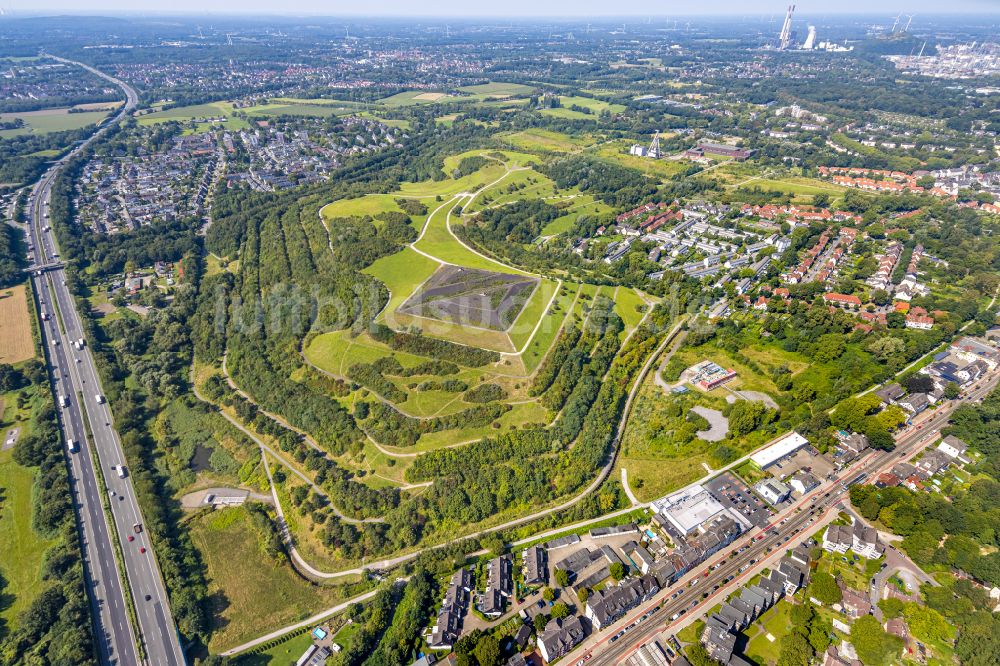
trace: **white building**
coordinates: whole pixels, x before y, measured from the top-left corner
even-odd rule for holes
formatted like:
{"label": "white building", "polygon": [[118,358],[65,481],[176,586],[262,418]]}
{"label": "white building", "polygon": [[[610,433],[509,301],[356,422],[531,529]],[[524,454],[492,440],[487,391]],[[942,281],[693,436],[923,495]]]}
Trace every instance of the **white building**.
{"label": "white building", "polygon": [[755,488],[759,495],[771,504],[774,505],[784,501],[789,497],[791,490],[787,485],[775,479],[767,479],[757,484]]}
{"label": "white building", "polygon": [[966,463],[970,462],[967,456],[968,445],[963,441],[956,437],[949,435],[942,440],[937,449],[951,458],[959,460],[961,462]]}
{"label": "white building", "polygon": [[752,455],[750,459],[759,469],[763,470],[789,455],[802,448],[808,444],[808,439],[793,431],[770,446]]}

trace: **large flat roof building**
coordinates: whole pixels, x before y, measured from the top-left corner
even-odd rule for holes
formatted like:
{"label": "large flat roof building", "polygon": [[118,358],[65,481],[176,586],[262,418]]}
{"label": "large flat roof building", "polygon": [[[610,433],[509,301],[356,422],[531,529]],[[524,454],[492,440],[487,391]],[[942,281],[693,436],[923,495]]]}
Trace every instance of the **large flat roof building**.
{"label": "large flat roof building", "polygon": [[661,499],[654,501],[652,506],[655,511],[663,515],[681,534],[686,535],[692,532],[700,525],[722,514],[725,510],[722,504],[717,500],[701,485],[694,485]]}
{"label": "large flat roof building", "polygon": [[791,432],[770,446],[752,455],[750,459],[757,467],[763,470],[785,457],[807,445],[809,440],[796,432]]}

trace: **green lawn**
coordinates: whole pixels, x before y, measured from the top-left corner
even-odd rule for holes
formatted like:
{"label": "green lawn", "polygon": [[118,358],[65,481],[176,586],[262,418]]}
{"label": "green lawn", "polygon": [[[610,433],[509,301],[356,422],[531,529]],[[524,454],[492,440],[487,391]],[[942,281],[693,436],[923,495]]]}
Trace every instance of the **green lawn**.
{"label": "green lawn", "polygon": [[811,201],[813,196],[820,194],[827,194],[835,197],[843,194],[845,189],[820,180],[797,177],[791,177],[780,179],[758,179],[745,182],[742,186],[751,189],[757,187],[769,191],[792,195],[798,200]]}
{"label": "green lawn", "polygon": [[626,329],[623,333],[627,334],[637,326],[651,306],[633,289],[622,287],[617,289],[614,297],[615,305],[615,311],[622,319],[625,324]]}
{"label": "green lawn", "polygon": [[[621,113],[625,111],[625,106],[618,104],[613,104],[593,98],[574,96],[559,96],[561,108],[543,110],[544,115],[566,118],[579,118],[596,120],[598,115],[606,110],[616,113]],[[592,114],[581,113],[569,108],[573,106],[588,109]]]}
{"label": "green lawn", "polygon": [[[773,607],[763,614],[751,628],[759,625],[760,631],[749,640],[745,654],[759,664],[776,664],[779,655],[781,639],[790,633],[790,623],[789,616],[791,605],[787,600],[783,599]],[[767,639],[767,633],[776,639],[772,641]]]}
{"label": "green lawn", "polygon": [[547,424],[550,420],[550,415],[547,409],[536,402],[513,404],[513,408],[498,420],[500,428],[494,428],[490,425],[478,427],[463,428],[429,433],[421,436],[413,447],[401,448],[385,446],[387,450],[398,453],[421,452],[430,451],[448,446],[476,441],[488,436],[494,436],[515,429],[523,428],[527,423],[536,423]]}
{"label": "green lawn", "polygon": [[462,222],[453,215],[453,208],[466,200],[455,200],[454,204],[440,208],[429,216],[422,236],[413,246],[445,263],[492,271],[519,274],[525,273],[478,254],[461,243],[449,229],[449,225],[458,225]]}
{"label": "green lawn", "polygon": [[538,323],[540,319],[549,313],[549,305],[558,290],[559,283],[546,279],[542,279],[511,328],[508,332],[515,347],[519,349],[527,342],[535,331],[537,325],[539,333],[543,328],[557,329],[564,314],[554,313],[550,315],[550,322],[548,326]]}
{"label": "green lawn", "polygon": [[323,218],[329,220],[337,218],[348,217],[374,216],[383,212],[397,211],[401,212],[399,207],[395,200],[399,196],[391,194],[373,194],[351,199],[341,199],[330,203],[323,207],[320,212]]}
{"label": "green lawn", "polygon": [[595,200],[591,194],[576,194],[571,201],[571,205],[563,209],[563,214],[546,225],[542,232],[542,236],[550,236],[569,231],[581,215],[599,216],[611,212],[611,207],[601,201]]}
{"label": "green lawn", "polygon": [[580,289],[580,285],[564,282],[563,286],[552,305],[547,310],[537,332],[522,354],[522,359],[526,372],[533,372],[548,352],[564,322],[572,315],[572,306]]}
{"label": "green lawn", "polygon": [[440,267],[439,263],[407,247],[395,254],[380,259],[362,271],[373,276],[385,284],[390,292],[390,300],[385,309],[385,313],[392,313],[422,284]]}
{"label": "green lawn", "polygon": [[[2,596],[9,597],[9,603],[0,604],[0,616],[12,630],[16,625],[16,619],[49,584],[40,578],[45,551],[57,541],[41,538],[31,527],[33,470],[20,466],[12,460],[12,450],[0,452],[0,570],[7,584]],[[0,430],[0,436],[5,435],[5,427]]]}
{"label": "green lawn", "polygon": [[[403,352],[394,352],[363,334],[352,339],[344,330],[316,336],[304,350],[306,358],[317,367],[339,377],[345,377],[348,369],[353,363],[370,363],[380,358],[394,356],[405,367],[412,367],[426,361],[427,359]],[[409,384],[418,384],[422,381],[440,377],[415,376],[411,377],[389,377],[398,387],[409,395],[406,401],[395,406],[409,416],[424,417],[453,413],[469,407],[461,398],[461,393],[452,393],[441,391],[419,391],[409,388]],[[495,369],[487,368],[461,368],[459,373],[447,377],[463,381],[471,387],[484,383],[497,383],[503,386],[512,400],[520,401],[526,399],[526,382],[522,382],[523,374],[512,372],[501,366]],[[353,405],[354,397],[343,399],[348,406]]]}
{"label": "green lawn", "polygon": [[238,656],[234,660],[235,666],[293,666],[312,643],[312,637],[310,631],[306,631],[265,651],[255,654],[246,654]]}

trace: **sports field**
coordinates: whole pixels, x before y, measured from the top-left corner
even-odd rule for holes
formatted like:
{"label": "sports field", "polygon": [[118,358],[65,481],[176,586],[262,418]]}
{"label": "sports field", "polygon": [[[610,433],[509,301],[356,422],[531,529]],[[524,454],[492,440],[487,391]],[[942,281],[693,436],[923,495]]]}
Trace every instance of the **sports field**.
{"label": "sports field", "polygon": [[0,291],[0,363],[13,364],[33,358],[35,354],[34,342],[32,335],[30,312],[28,308],[26,286],[20,285],[9,289]]}

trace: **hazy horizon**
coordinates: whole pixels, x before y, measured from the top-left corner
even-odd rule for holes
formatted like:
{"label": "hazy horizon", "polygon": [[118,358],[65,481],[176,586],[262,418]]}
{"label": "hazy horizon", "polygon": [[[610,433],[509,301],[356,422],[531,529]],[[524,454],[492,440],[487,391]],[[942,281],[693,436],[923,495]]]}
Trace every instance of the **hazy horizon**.
{"label": "hazy horizon", "polygon": [[[208,14],[233,15],[384,17],[511,18],[664,17],[682,15],[722,16],[726,15],[783,14],[787,7],[787,0],[710,0],[706,2],[689,2],[657,3],[639,0],[621,0],[613,4],[596,0],[553,0],[543,3],[526,0],[507,0],[502,11],[490,4],[474,7],[458,0],[432,0],[418,4],[401,0],[384,0],[376,6],[368,5],[359,10],[359,4],[339,1],[291,0],[281,3],[279,11],[271,0],[218,0],[208,3],[191,0],[174,0],[166,10],[162,3],[149,0],[100,0],[96,3],[77,3],[60,0],[8,0],[4,9],[14,15],[35,16],[47,14],[204,15]],[[941,3],[928,0],[885,0],[876,7],[868,0],[842,0],[838,2],[801,0],[796,3],[796,16],[844,14],[887,16],[900,13],[934,15],[1000,13],[1000,4],[992,0],[958,0],[948,3],[947,11],[941,11]]]}

